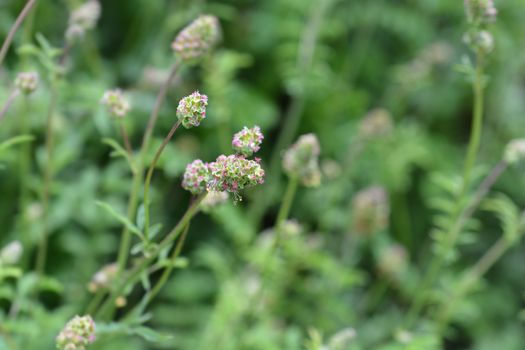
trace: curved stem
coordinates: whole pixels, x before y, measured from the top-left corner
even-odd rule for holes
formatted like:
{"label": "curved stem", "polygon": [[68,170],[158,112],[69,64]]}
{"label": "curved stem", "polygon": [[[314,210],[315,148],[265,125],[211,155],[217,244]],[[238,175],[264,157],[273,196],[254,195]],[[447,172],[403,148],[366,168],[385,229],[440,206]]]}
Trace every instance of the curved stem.
{"label": "curved stem", "polygon": [[473,108],[473,118],[469,143],[463,173],[463,194],[467,190],[471,180],[471,175],[479,148],[481,138],[483,115],[483,101],[484,95],[483,93],[485,84],[483,74],[483,54],[478,51],[477,56],[476,72],[473,85],[473,93],[474,97]]}
{"label": "curved stem", "polygon": [[16,98],[19,94],[20,93],[18,89],[17,90],[16,88],[12,90],[7,99],[4,105],[0,111],[0,122],[1,122],[7,113],[12,104]]}
{"label": "curved stem", "polygon": [[180,120],[175,124],[174,124],[170,131],[163,141],[156,153],[147,173],[145,181],[144,192],[144,224],[145,222],[144,231],[144,235],[146,240],[150,239],[149,238],[150,214],[149,203],[149,192],[151,184],[152,177],[156,166],[164,149],[172,138],[174,134],[180,125]]}
{"label": "curved stem", "polygon": [[39,275],[43,275],[45,271],[45,266],[47,254],[48,238],[48,229],[49,207],[50,195],[53,177],[53,163],[54,135],[53,126],[54,117],[57,101],[57,91],[56,82],[52,82],[50,87],[51,91],[51,99],[48,112],[46,126],[46,153],[47,157],[44,172],[44,181],[42,195],[43,221],[42,232],[38,248],[36,264],[36,270]]}
{"label": "curved stem", "polygon": [[160,252],[169,247],[176,238],[180,235],[183,230],[189,223],[192,218],[198,213],[200,204],[207,194],[203,194],[194,201],[188,208],[183,216],[177,224],[158,245],[154,252],[140,260],[130,272],[126,276],[122,276],[116,286],[112,291],[108,299],[104,303],[98,311],[97,315],[107,318],[113,311],[116,299],[120,296],[127,287],[137,282],[142,274],[148,267],[158,256]]}
{"label": "curved stem", "polygon": [[[171,70],[167,80],[160,90],[146,128],[141,147],[139,159],[136,173],[133,176],[132,187],[128,204],[128,211],[127,213],[128,219],[133,220],[137,209],[139,194],[144,174],[143,175],[144,169],[145,157],[156,122],[160,108],[165,98],[167,91],[177,74],[181,62],[178,59]],[[125,269],[131,244],[131,233],[127,227],[124,227],[122,233],[122,237],[119,249],[118,258],[118,274],[120,275]]]}
{"label": "curved stem", "polygon": [[[21,153],[19,161],[19,175],[20,183],[18,209],[18,219],[20,232],[24,248],[25,247],[29,247],[31,242],[28,230],[29,227],[26,218],[25,211],[28,205],[29,197],[28,179],[31,174],[31,144],[26,143],[21,146]],[[20,118],[20,133],[27,136],[30,132],[29,120],[31,108],[29,99],[26,97],[24,100],[24,110]],[[24,261],[24,265],[28,263],[27,254],[25,254]]]}
{"label": "curved stem", "polygon": [[14,23],[11,28],[5,40],[4,41],[0,50],[0,66],[1,66],[16,32],[33,7],[37,0],[29,0],[26,4],[22,10]]}

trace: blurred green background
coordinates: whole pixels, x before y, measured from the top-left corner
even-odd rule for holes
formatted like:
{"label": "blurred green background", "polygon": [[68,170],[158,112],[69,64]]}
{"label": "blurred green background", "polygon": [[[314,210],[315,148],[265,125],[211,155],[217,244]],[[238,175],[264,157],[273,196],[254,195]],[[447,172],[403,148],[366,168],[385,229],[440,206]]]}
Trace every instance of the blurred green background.
{"label": "blurred green background", "polygon": [[[421,335],[421,343],[405,348],[392,339],[418,287],[419,274],[428,263],[431,247],[432,211],[429,204],[434,189],[430,179],[433,173],[460,175],[470,128],[472,97],[470,82],[455,68],[469,52],[461,40],[466,27],[462,0],[223,0],[137,0],[117,1],[101,0],[102,14],[97,27],[72,51],[67,73],[59,87],[55,168],[57,176],[52,190],[50,251],[47,272],[52,277],[36,303],[26,296],[23,283],[1,282],[0,293],[18,293],[28,310],[12,328],[24,336],[20,349],[50,349],[64,321],[82,310],[91,298],[85,286],[101,266],[116,259],[120,226],[94,203],[97,199],[107,201],[124,213],[131,183],[124,160],[110,158],[111,149],[100,141],[106,136],[119,137],[99,101],[105,89],[119,87],[127,91],[133,109],[125,123],[137,148],[156,94],[175,58],[169,46],[177,32],[201,12],[219,16],[224,35],[221,44],[200,66],[184,68],[168,94],[154,135],[158,145],[173,124],[178,100],[196,89],[210,96],[207,118],[198,129],[178,132],[163,156],[154,181],[152,219],[169,227],[177,221],[190,198],[179,185],[186,164],[195,158],[211,161],[220,153],[230,153],[231,135],[245,126],[259,125],[266,134],[260,156],[267,173],[267,184],[244,194],[242,203],[229,203],[193,220],[184,254],[190,265],[177,271],[151,308],[150,328],[175,336],[155,345],[130,332],[100,339],[96,349],[244,349],[304,349],[309,329],[319,331],[327,339],[346,327],[356,328],[357,338],[350,349],[430,349],[521,350],[525,348],[525,328],[518,315],[524,304],[525,279],[524,244],[514,248],[488,274],[486,284],[459,304],[443,347]],[[525,136],[525,0],[495,1],[500,14],[492,29],[496,44],[487,64],[488,84],[483,135],[478,163],[483,170],[497,163],[508,140]],[[314,189],[300,188],[290,215],[300,223],[302,232],[285,243],[283,259],[265,260],[264,231],[271,230],[286,181],[280,167],[280,153],[302,133],[315,132],[321,141],[322,186]],[[39,195],[44,148],[44,133],[49,94],[45,79],[31,99],[31,132],[36,136],[31,177],[31,205],[23,211],[18,207],[17,149],[0,154],[0,238],[2,245],[17,238],[16,216],[25,215],[32,220],[31,234],[35,242],[41,229]],[[53,46],[62,47],[69,12],[80,1],[39,1],[31,30],[23,25],[0,72],[0,101],[5,101],[17,71],[28,69],[44,70],[36,59],[18,54],[16,49],[40,32]],[[354,231],[352,200],[357,192],[374,184],[387,189],[390,207],[387,227],[364,238]],[[482,211],[478,216],[484,225],[471,244],[462,247],[460,262],[444,273],[443,281],[473,263],[501,234],[496,218]],[[352,157],[363,118],[376,107],[390,112],[394,126],[389,134],[366,143],[358,156]],[[383,248],[395,243],[404,246],[410,264],[402,275],[390,280],[377,271]],[[494,190],[508,194],[522,209],[525,204],[524,168],[516,167],[504,174]],[[0,0],[0,37],[4,38],[24,3],[19,0]],[[17,115],[25,111],[17,102],[0,126],[0,142],[18,133]],[[267,264],[269,301],[255,308],[252,298]],[[127,299],[133,305],[142,294],[138,287]],[[6,338],[0,347],[10,349]]]}

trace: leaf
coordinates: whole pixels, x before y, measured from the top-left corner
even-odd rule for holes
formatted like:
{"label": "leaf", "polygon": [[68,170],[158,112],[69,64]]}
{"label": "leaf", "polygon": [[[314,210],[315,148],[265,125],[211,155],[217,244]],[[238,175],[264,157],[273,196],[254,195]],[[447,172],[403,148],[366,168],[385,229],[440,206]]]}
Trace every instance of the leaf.
{"label": "leaf", "polygon": [[136,224],[139,229],[142,230],[144,229],[145,215],[145,210],[144,203],[142,203],[139,207],[137,211],[137,213]]}
{"label": "leaf", "polygon": [[0,143],[0,153],[15,145],[27,142],[33,141],[34,137],[31,135],[19,135]]}
{"label": "leaf", "polygon": [[160,342],[165,342],[173,339],[173,336],[171,335],[166,334],[162,334],[150,328],[148,328],[143,326],[139,326],[141,327],[137,327],[133,328],[133,332],[145,340],[149,342],[153,342],[157,343]]}
{"label": "leaf", "polygon": [[123,157],[127,162],[132,172],[135,173],[136,169],[134,163],[129,154],[117,141],[111,138],[104,138],[102,141],[103,143],[108,145],[113,148],[114,152],[110,153],[112,157]]}
{"label": "leaf", "polygon": [[500,193],[493,198],[487,199],[482,208],[493,213],[497,216],[500,221],[505,239],[511,244],[516,243],[519,237],[520,229],[520,212],[518,208],[510,198]]}
{"label": "leaf", "polygon": [[105,202],[101,201],[96,201],[96,205],[100,207],[122,224],[127,228],[133,233],[140,237],[142,239],[144,239],[143,233],[127,218],[121,214],[116,211],[112,206]]}
{"label": "leaf", "polygon": [[0,281],[7,278],[14,278],[19,279],[22,275],[22,271],[20,268],[16,267],[12,267],[0,266]]}

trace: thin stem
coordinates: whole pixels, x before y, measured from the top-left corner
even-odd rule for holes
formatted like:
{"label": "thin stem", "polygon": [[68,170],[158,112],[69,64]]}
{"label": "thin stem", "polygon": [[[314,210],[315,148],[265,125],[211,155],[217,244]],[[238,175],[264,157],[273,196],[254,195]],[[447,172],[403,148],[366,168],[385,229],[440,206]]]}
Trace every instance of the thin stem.
{"label": "thin stem", "polygon": [[[453,248],[461,231],[462,228],[474,213],[479,206],[481,202],[508,166],[507,162],[502,160],[493,168],[489,174],[478,187],[473,196],[472,200],[466,208],[458,213],[454,222],[447,234],[448,239],[446,249],[447,251]],[[434,282],[444,263],[442,255],[434,255],[431,261],[430,266],[419,289],[408,313],[406,326],[410,327],[418,316],[427,299],[428,290]]]}
{"label": "thin stem", "polygon": [[7,113],[9,109],[18,95],[20,94],[19,90],[15,88],[15,89],[12,90],[7,99],[4,105],[0,111],[0,122],[1,122]]}
{"label": "thin stem", "polygon": [[189,229],[189,223],[185,228],[181,236],[178,241],[176,246],[170,259],[171,263],[166,267],[161,276],[151,291],[147,296],[146,303],[144,307],[151,302],[154,298],[160,291],[164,285],[167,281],[171,273],[175,266],[175,261],[179,256],[181,252],[185,242]]}
{"label": "thin stem", "polygon": [[[133,220],[137,209],[139,194],[144,174],[145,160],[145,156],[149,147],[150,140],[154,129],[160,108],[166,96],[168,88],[169,88],[176,76],[181,63],[177,60],[171,70],[167,80],[160,90],[146,128],[141,147],[139,159],[136,173],[133,176],[131,193],[128,204],[128,211],[127,213],[128,219]],[[123,227],[122,238],[119,249],[118,258],[118,274],[120,275],[125,269],[131,244],[131,233],[127,227]]]}
{"label": "thin stem", "polygon": [[[27,143],[21,145],[21,151],[19,167],[19,176],[20,182],[18,210],[19,212],[18,217],[21,236],[24,247],[29,247],[30,240],[25,212],[29,201],[29,196],[28,179],[31,173],[31,144]],[[29,119],[31,110],[29,98],[25,97],[23,102],[24,110],[20,118],[20,133],[23,135],[28,135],[30,131]],[[24,265],[28,260],[24,257]]]}
{"label": "thin stem", "polygon": [[14,23],[11,28],[5,40],[4,41],[0,50],[0,66],[1,66],[16,32],[20,26],[35,4],[37,0],[29,0],[26,4],[22,10]]}
{"label": "thin stem", "polygon": [[103,300],[105,293],[106,292],[102,289],[98,290],[95,295],[91,301],[86,309],[86,310],[85,314],[90,315],[94,313],[102,300]]}
{"label": "thin stem", "polygon": [[473,90],[474,99],[473,106],[473,118],[469,144],[463,172],[463,191],[464,193],[470,184],[472,170],[474,166],[480,144],[482,128],[483,115],[484,85],[485,85],[483,73],[483,54],[478,51],[477,56],[476,72],[474,77]]}
{"label": "thin stem", "polygon": [[44,172],[44,181],[42,195],[43,221],[42,230],[42,235],[40,238],[37,255],[36,270],[39,275],[43,275],[45,271],[45,266],[47,253],[48,239],[48,229],[49,207],[50,195],[53,177],[53,162],[54,136],[53,125],[54,117],[57,101],[57,91],[56,82],[52,82],[50,87],[51,91],[51,98],[47,116],[46,129],[46,153],[47,157]]}
{"label": "thin stem", "polygon": [[144,235],[146,240],[150,239],[149,238],[150,215],[149,200],[149,194],[153,173],[163,151],[169,142],[180,125],[180,120],[174,124],[170,131],[163,141],[156,153],[147,173],[145,181],[144,192]]}
{"label": "thin stem", "polygon": [[457,303],[484,274],[504,255],[511,245],[505,237],[501,237],[477,262],[470,270],[465,273],[465,276],[458,289],[447,301],[443,306],[443,308],[437,319],[438,327],[438,334],[442,334],[447,325],[453,308]]}
{"label": "thin stem", "polygon": [[277,217],[276,224],[275,226],[279,229],[284,222],[287,218],[289,214],[292,202],[296,192],[298,184],[298,180],[297,177],[290,177],[287,188],[281,205]]}
{"label": "thin stem", "polygon": [[177,224],[166,236],[159,244],[156,249],[146,257],[139,261],[131,271],[127,275],[122,277],[117,284],[116,288],[114,288],[109,297],[104,303],[96,314],[105,317],[111,314],[116,300],[130,284],[132,285],[138,281],[143,272],[146,271],[147,267],[157,258],[161,251],[169,247],[172,243],[178,237],[194,216],[198,213],[200,204],[207,194],[203,194],[196,199],[188,208],[184,215]]}
{"label": "thin stem", "polygon": [[119,120],[119,125],[121,136],[123,140],[125,147],[130,157],[132,157],[133,153],[132,147],[130,142],[129,135],[125,127],[123,120]]}

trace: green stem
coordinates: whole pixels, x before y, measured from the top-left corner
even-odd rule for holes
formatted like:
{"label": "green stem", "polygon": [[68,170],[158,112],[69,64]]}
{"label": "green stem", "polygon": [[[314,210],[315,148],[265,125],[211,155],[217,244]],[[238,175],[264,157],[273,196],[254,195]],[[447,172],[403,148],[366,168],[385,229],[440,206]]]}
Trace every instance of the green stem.
{"label": "green stem", "polygon": [[106,318],[111,314],[115,304],[116,299],[123,294],[124,290],[129,286],[137,282],[142,274],[160,253],[162,251],[170,246],[177,238],[193,217],[198,213],[200,204],[207,194],[203,194],[194,201],[189,207],[183,216],[174,228],[170,231],[153,252],[146,257],[142,258],[129,273],[119,279],[116,286],[112,291],[108,298],[97,312],[98,316]]}
{"label": "green stem", "polygon": [[480,144],[482,129],[483,115],[484,85],[485,85],[483,73],[483,54],[478,51],[477,56],[476,72],[474,77],[473,90],[474,99],[473,106],[473,119],[469,143],[463,173],[463,193],[465,193],[470,184],[472,170],[474,166],[479,148]]}
{"label": "green stem", "polygon": [[0,122],[3,120],[11,106],[14,101],[19,94],[20,93],[18,89],[17,90],[16,88],[12,90],[2,108],[0,111]]}
{"label": "green stem", "polygon": [[[19,224],[22,241],[24,247],[30,247],[30,236],[28,231],[29,227],[27,221],[27,217],[25,211],[29,202],[29,195],[28,178],[30,177],[31,169],[31,143],[26,143],[21,145],[21,151],[19,167],[20,191],[18,207],[19,207]],[[29,100],[26,96],[24,99],[24,110],[20,118],[20,133],[24,135],[29,135],[30,131],[29,118],[31,109]],[[24,266],[28,260],[24,257]]]}
{"label": "green stem", "polygon": [[161,276],[151,291],[147,296],[146,302],[144,307],[151,302],[154,298],[160,291],[164,285],[167,281],[171,273],[175,266],[175,262],[177,258],[178,258],[180,254],[189,230],[189,224],[185,227],[181,236],[178,241],[174,251],[170,259],[171,263],[166,267]]}
{"label": "green stem", "polygon": [[45,267],[47,255],[48,237],[48,227],[50,195],[53,178],[53,161],[54,139],[54,133],[53,129],[54,125],[54,117],[57,101],[57,90],[56,81],[52,81],[50,86],[51,92],[51,99],[48,111],[46,126],[46,153],[47,157],[44,172],[44,181],[42,195],[43,223],[42,228],[42,236],[41,236],[38,248],[36,264],[36,270],[39,275],[43,275],[45,271]]}
{"label": "green stem", "polygon": [[[133,174],[132,187],[128,204],[128,211],[127,213],[128,219],[133,220],[137,210],[139,194],[144,174],[143,175],[145,164],[145,156],[147,152],[155,125],[163,102],[164,101],[168,90],[176,76],[181,62],[177,60],[171,70],[167,80],[159,92],[153,109],[149,119],[143,139],[136,173]],[[126,266],[131,244],[131,233],[127,227],[124,226],[118,256],[118,274],[121,275]]]}
{"label": "green stem", "polygon": [[124,122],[121,118],[118,122],[121,135],[122,138],[127,152],[131,158],[133,156],[133,152],[129,137],[129,135],[125,127]]}
{"label": "green stem", "polygon": [[276,222],[276,226],[278,230],[287,218],[289,214],[294,197],[297,189],[298,183],[297,177],[290,177],[287,188],[282,202],[277,216]]}
{"label": "green stem", "polygon": [[146,240],[150,239],[149,238],[150,216],[150,210],[149,195],[153,173],[163,151],[169,142],[180,125],[180,120],[174,124],[170,131],[163,141],[156,153],[147,173],[145,181],[144,192],[144,235]]}
{"label": "green stem", "polygon": [[0,68],[1,66],[16,32],[35,4],[37,0],[29,0],[24,7],[15,21],[11,28],[0,49]]}
{"label": "green stem", "polygon": [[103,289],[99,289],[101,290],[98,290],[86,309],[86,310],[85,314],[89,315],[93,314],[100,303],[103,299],[105,294],[105,292]]}

